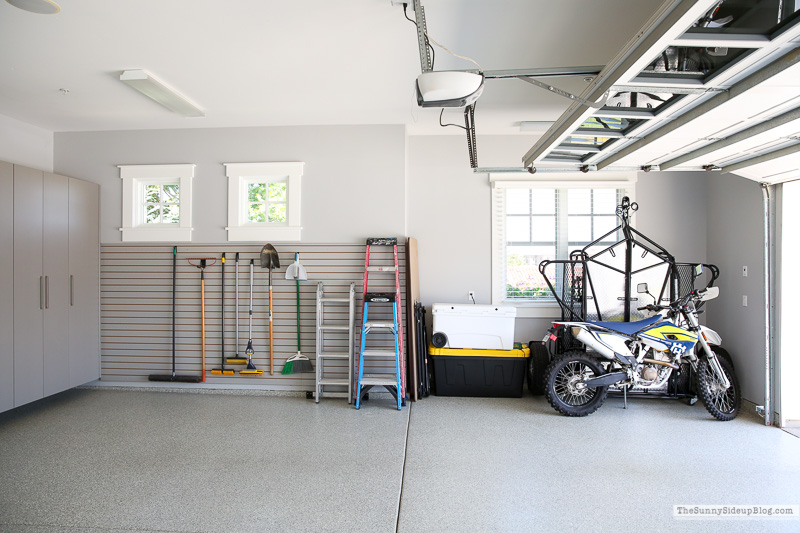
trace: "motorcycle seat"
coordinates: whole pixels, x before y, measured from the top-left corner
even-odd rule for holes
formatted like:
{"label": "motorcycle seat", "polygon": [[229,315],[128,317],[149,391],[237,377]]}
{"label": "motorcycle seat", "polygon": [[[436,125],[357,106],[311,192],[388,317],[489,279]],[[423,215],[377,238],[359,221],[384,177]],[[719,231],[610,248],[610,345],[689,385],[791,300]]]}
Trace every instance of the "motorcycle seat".
{"label": "motorcycle seat", "polygon": [[628,322],[598,321],[588,323],[595,325],[621,333],[628,335],[633,335],[645,328],[653,324],[662,318],[659,314],[639,321]]}

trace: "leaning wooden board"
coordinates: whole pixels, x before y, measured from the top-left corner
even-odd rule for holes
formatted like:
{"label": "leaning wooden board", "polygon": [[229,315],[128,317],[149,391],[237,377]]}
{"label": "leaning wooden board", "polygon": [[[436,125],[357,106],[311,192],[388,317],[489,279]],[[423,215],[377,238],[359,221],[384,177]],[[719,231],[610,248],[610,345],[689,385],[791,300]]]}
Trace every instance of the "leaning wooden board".
{"label": "leaning wooden board", "polygon": [[407,318],[408,344],[407,387],[411,401],[418,401],[418,372],[417,363],[418,359],[415,321],[414,312],[415,302],[420,301],[419,288],[418,249],[416,239],[409,237],[407,243],[406,250],[407,300],[406,304]]}

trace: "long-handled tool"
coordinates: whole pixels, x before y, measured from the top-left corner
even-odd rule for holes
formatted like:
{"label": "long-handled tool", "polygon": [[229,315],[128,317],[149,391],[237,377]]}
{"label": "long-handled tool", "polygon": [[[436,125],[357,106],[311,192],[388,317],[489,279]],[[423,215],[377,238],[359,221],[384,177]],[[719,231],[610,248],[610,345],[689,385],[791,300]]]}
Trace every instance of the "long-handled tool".
{"label": "long-handled tool", "polygon": [[221,260],[221,364],[220,368],[215,368],[211,370],[212,375],[234,375],[235,373],[233,369],[229,369],[225,367],[226,360],[225,357],[225,342],[224,328],[225,318],[224,314],[225,310],[225,268],[226,256],[223,252]]}
{"label": "long-handled tool", "polygon": [[[204,272],[206,268],[216,264],[216,258],[188,258],[187,260],[189,264],[199,269],[201,273],[200,281],[201,293],[201,345],[202,377],[201,381],[205,382],[206,375],[205,368],[205,314],[204,281]],[[192,261],[196,261],[198,263],[193,263]],[[214,261],[209,264],[208,261]]]}
{"label": "long-handled tool", "polygon": [[253,305],[253,276],[254,260],[251,258],[250,265],[250,286],[249,288],[250,292],[249,303],[249,338],[246,350],[245,352],[247,356],[247,365],[246,369],[241,370],[239,374],[248,375],[262,375],[263,371],[256,368],[252,361],[252,357],[254,353],[252,338],[252,327]]}
{"label": "long-handled tool", "polygon": [[269,299],[269,335],[270,357],[270,375],[274,374],[273,365],[273,290],[271,278],[272,269],[280,268],[280,263],[278,253],[274,247],[268,243],[261,249],[260,257],[261,267],[269,269],[269,279],[268,283]]}
{"label": "long-handled tool", "polygon": [[229,365],[247,365],[247,359],[240,357],[239,352],[239,303],[239,252],[237,252],[235,256],[235,356],[226,359],[226,363]]}
{"label": "long-handled tool", "polygon": [[176,374],[176,287],[177,265],[177,245],[173,249],[173,265],[172,288],[172,373],[167,375],[151,374],[148,379],[151,381],[156,381],[197,383],[201,381],[201,376],[182,376]]}
{"label": "long-handled tool", "polygon": [[301,353],[300,322],[300,281],[304,281],[308,279],[306,269],[299,263],[299,253],[295,252],[295,262],[287,268],[285,276],[286,280],[295,280],[296,284],[297,336],[297,353],[286,361],[282,371],[284,375],[288,374],[308,372],[314,372],[313,367],[309,359]]}

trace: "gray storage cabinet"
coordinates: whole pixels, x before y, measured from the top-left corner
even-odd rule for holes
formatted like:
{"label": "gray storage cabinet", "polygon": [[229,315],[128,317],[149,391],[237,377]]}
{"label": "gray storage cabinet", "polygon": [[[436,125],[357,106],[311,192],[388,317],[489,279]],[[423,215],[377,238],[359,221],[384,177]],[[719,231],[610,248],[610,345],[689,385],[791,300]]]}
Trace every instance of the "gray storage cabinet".
{"label": "gray storage cabinet", "polygon": [[12,192],[2,195],[2,238],[7,250],[13,250],[13,260],[0,262],[0,292],[3,296],[2,356],[0,360],[0,411],[28,403],[98,378],[100,374],[99,327],[99,185],[20,166],[3,163],[0,167],[0,190]]}

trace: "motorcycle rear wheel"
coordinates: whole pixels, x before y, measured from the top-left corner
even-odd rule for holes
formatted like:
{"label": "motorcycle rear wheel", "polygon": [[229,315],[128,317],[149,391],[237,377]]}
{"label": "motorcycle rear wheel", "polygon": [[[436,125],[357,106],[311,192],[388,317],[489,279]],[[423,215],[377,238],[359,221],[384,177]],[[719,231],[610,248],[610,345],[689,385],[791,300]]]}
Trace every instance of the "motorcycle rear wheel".
{"label": "motorcycle rear wheel", "polygon": [[581,388],[579,384],[588,379],[605,373],[598,360],[580,351],[570,351],[551,362],[544,373],[544,380],[545,396],[552,407],[558,412],[564,415],[574,417],[583,417],[595,412],[603,403],[607,395],[608,386],[593,388]]}
{"label": "motorcycle rear wheel", "polygon": [[717,358],[730,384],[729,389],[723,389],[716,374],[710,365],[708,359],[704,357],[698,362],[695,387],[708,412],[720,421],[728,421],[734,419],[738,414],[741,402],[741,393],[738,380],[730,364],[727,360],[721,357]]}
{"label": "motorcycle rear wheel", "polygon": [[550,361],[550,355],[548,349],[541,342],[535,341],[529,342],[530,355],[527,367],[528,388],[533,395],[544,395],[544,372]]}

